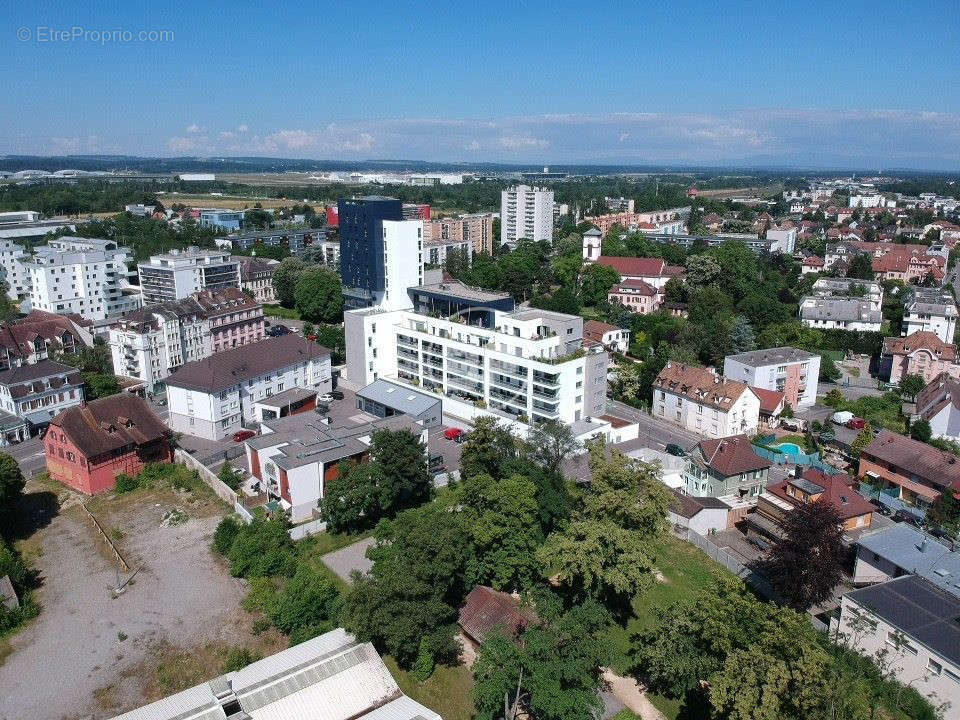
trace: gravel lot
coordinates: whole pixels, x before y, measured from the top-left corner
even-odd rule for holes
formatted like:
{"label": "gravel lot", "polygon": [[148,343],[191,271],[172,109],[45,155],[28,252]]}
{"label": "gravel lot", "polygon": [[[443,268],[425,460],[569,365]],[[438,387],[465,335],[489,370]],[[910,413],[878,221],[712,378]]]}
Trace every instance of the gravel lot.
{"label": "gravel lot", "polygon": [[353,570],[358,570],[362,573],[368,573],[374,563],[365,556],[366,551],[374,542],[374,537],[363,539],[341,549],[327,554],[322,557],[323,563],[346,582],[350,583],[350,575]]}
{"label": "gravel lot", "polygon": [[[240,607],[246,583],[231,577],[209,551],[211,535],[219,520],[219,507],[209,500],[196,504],[169,491],[138,492],[118,499],[95,499],[92,504],[102,522],[125,533],[119,544],[132,568],[142,567],[133,584],[118,599],[112,599],[109,589],[115,584],[115,569],[89,520],[77,505],[67,508],[29,540],[43,551],[35,561],[44,578],[38,597],[43,610],[38,618],[12,639],[12,651],[0,667],[0,720],[83,718],[107,718],[153,699],[158,693],[155,680],[158,647],[187,649],[206,645],[242,645],[249,639],[251,620]],[[162,515],[176,505],[191,517],[182,525],[161,526]],[[210,668],[210,676],[218,674],[219,668]]]}

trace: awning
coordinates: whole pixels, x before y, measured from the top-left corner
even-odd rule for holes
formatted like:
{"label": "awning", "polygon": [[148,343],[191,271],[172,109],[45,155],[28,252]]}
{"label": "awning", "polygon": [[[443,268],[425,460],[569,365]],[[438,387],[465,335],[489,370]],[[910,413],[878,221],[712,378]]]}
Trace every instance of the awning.
{"label": "awning", "polygon": [[49,424],[52,419],[48,411],[36,411],[26,415],[25,420],[35,426]]}

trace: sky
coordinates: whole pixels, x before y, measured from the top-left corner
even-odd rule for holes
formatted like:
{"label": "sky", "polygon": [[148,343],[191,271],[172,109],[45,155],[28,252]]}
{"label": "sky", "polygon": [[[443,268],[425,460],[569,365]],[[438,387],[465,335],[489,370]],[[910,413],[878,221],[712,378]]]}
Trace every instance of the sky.
{"label": "sky", "polygon": [[960,171],[960,14],[954,2],[724,2],[720,0],[653,2],[445,2],[245,2],[44,2],[4,2],[0,8],[0,154],[130,154],[152,156],[250,155],[343,160],[390,159],[469,162],[773,166],[870,169],[901,168]]}

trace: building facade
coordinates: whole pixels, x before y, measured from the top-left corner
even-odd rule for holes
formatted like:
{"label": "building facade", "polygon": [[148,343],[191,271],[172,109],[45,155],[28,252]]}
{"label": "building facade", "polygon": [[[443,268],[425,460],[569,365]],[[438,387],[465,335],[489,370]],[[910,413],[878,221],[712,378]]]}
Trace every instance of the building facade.
{"label": "building facade", "polygon": [[219,290],[225,288],[240,288],[240,277],[239,262],[224,250],[206,250],[189,246],[186,250],[174,250],[151,257],[148,262],[137,264],[144,304],[180,300],[202,290]]}
{"label": "building facade", "polygon": [[251,294],[256,301],[262,304],[268,304],[276,302],[275,292],[272,277],[279,263],[275,261],[265,260],[254,258],[238,257],[237,259],[240,264],[241,289]]}
{"label": "building facade", "polygon": [[911,289],[910,294],[905,303],[903,322],[903,335],[907,336],[924,331],[932,332],[944,343],[953,343],[958,313],[957,307],[949,290],[916,287]]}
{"label": "building facade", "polygon": [[932,438],[941,438],[955,441],[960,440],[960,380],[946,373],[941,373],[932,380],[915,398],[917,416],[930,424]]}
{"label": "building facade", "polygon": [[136,476],[149,463],[168,463],[172,461],[172,450],[169,440],[169,431],[160,419],[154,415],[145,401],[137,395],[121,393],[64,410],[53,419],[43,439],[47,470],[51,478],[86,495],[113,490],[118,475]]}
{"label": "building facade", "polygon": [[521,238],[536,242],[542,241],[553,242],[553,215],[554,191],[544,188],[519,185],[501,191],[501,232],[500,243],[514,247]]}
{"label": "building facade", "polygon": [[713,438],[720,438],[742,434],[756,434],[759,425],[760,399],[746,384],[718,375],[713,369],[687,365],[670,361],[653,382],[652,412],[655,417],[677,424],[698,434]]}
{"label": "building facade", "polygon": [[101,320],[134,309],[140,304],[138,298],[124,294],[121,289],[126,286],[127,264],[133,259],[132,251],[111,241],[66,236],[49,241],[45,246],[37,247],[32,258],[22,263],[27,278],[31,308],[44,311],[65,314],[75,313],[91,320]]}
{"label": "building facade", "polygon": [[87,324],[77,316],[67,316],[35,310],[23,318],[0,325],[0,371],[49,359],[54,352],[74,353],[93,344],[93,337]]}
{"label": "building facade", "polygon": [[240,230],[243,224],[244,214],[242,211],[215,209],[201,209],[199,216],[199,224],[202,226],[219,228],[229,230]]}
{"label": "building facade", "polygon": [[49,360],[43,360],[33,364],[25,365],[0,372],[0,407],[5,412],[25,420],[33,432],[46,427],[50,420],[62,411],[82,403],[84,399],[83,380],[77,369]]}
{"label": "building facade", "polygon": [[218,440],[263,419],[255,407],[256,402],[293,388],[312,389],[327,393],[332,387],[330,351],[313,342],[294,334],[264,340],[246,347],[230,349],[205,359],[184,364],[166,380],[169,415],[168,424],[172,430],[213,440]]}
{"label": "building facade", "polygon": [[723,375],[728,378],[741,381],[753,387],[783,393],[787,402],[793,410],[812,406],[816,401],[821,357],[796,348],[781,347],[746,352],[724,358]]}
{"label": "building facade", "polygon": [[950,453],[883,428],[860,454],[857,473],[859,479],[882,492],[922,511],[930,507],[944,491],[960,492],[960,459]]}
{"label": "building facade", "polygon": [[919,331],[907,337],[896,337],[884,338],[880,363],[879,376],[892,384],[898,384],[902,377],[911,374],[921,375],[928,383],[943,372],[955,378],[960,376],[960,366],[957,362],[957,353],[956,346],[943,342],[935,333],[928,331]]}
{"label": "building facade", "polygon": [[701,441],[690,453],[684,475],[686,494],[696,497],[731,498],[738,501],[755,502],[766,486],[771,462],[757,455],[753,450],[750,439],[745,433],[728,437]]}

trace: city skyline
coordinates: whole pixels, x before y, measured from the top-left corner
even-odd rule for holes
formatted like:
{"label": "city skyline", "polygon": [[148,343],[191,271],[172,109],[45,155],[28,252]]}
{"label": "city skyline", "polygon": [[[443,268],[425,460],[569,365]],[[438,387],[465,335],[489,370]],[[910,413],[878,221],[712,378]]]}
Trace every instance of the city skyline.
{"label": "city skyline", "polygon": [[130,154],[150,156],[260,156],[353,161],[404,158],[441,162],[714,165],[826,168],[896,168],[947,171],[960,169],[960,113],[956,14],[947,2],[915,6],[811,3],[802,18],[792,10],[747,3],[719,6],[675,2],[669,8],[621,3],[596,4],[587,12],[573,4],[516,7],[493,2],[483,14],[399,2],[388,8],[315,6],[289,2],[281,13],[240,2],[226,15],[211,6],[174,3],[162,12],[112,8],[98,1],[79,9],[52,4],[2,10],[0,31],[7,39],[8,61],[0,71],[7,89],[0,110],[9,121],[0,129],[0,152],[12,154]]}

